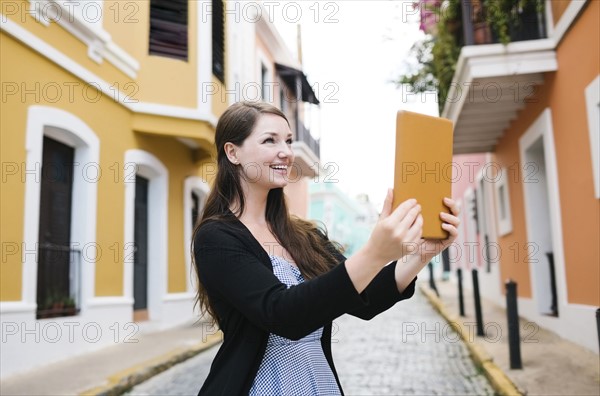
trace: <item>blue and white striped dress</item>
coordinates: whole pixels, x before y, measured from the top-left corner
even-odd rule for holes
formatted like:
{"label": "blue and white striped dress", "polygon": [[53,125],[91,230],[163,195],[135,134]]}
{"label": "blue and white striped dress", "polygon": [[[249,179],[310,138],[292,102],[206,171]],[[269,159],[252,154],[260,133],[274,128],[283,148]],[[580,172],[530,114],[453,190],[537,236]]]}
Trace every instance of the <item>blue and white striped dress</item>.
{"label": "blue and white striped dress", "polygon": [[[324,328],[320,328],[302,339],[295,341],[273,334],[269,334],[266,350],[252,387],[250,391],[250,396],[281,395],[285,396],[308,395],[341,395],[338,385],[323,352],[320,339]],[[270,257],[274,273],[280,281],[288,287],[304,282],[304,278],[298,268],[291,264],[284,258],[271,255]]]}

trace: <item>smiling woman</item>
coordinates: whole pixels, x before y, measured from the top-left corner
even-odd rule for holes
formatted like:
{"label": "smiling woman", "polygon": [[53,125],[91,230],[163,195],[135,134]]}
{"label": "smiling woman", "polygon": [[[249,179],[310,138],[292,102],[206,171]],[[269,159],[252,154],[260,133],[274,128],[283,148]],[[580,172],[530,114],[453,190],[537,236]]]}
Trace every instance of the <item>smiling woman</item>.
{"label": "smiling woman", "polygon": [[[259,189],[284,187],[288,182],[288,170],[294,160],[294,155],[291,148],[292,134],[287,120],[281,116],[267,113],[258,118],[252,132],[240,146],[230,142],[226,142],[224,147],[228,160],[234,164],[241,166],[242,170],[241,174],[245,182],[242,186],[248,189]],[[244,191],[247,196],[249,191]]]}
{"label": "smiling woman", "polygon": [[331,353],[332,320],[346,313],[368,320],[413,294],[416,274],[435,256],[456,238],[458,222],[456,204],[448,199],[444,201],[454,215],[442,214],[443,227],[451,235],[444,241],[421,240],[422,219],[417,201],[410,198],[392,212],[391,208],[393,195],[389,189],[381,217],[366,245],[351,258],[346,259],[324,233],[310,222],[289,215],[283,191],[288,182],[288,170],[294,159],[291,148],[292,136],[288,121],[279,109],[264,103],[239,102],[224,111],[217,125],[215,138],[218,168],[216,180],[193,238],[193,256],[198,278],[197,300],[203,312],[209,314],[226,336],[199,394],[303,394],[342,394]]}

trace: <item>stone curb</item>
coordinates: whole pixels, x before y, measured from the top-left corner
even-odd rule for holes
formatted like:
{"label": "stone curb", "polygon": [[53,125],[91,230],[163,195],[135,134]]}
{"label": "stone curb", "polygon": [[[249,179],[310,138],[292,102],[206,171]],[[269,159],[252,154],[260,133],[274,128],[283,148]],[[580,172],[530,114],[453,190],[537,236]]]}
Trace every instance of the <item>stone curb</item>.
{"label": "stone curb", "polygon": [[422,284],[419,284],[419,288],[429,301],[435,310],[439,312],[460,336],[463,340],[472,358],[481,369],[498,395],[505,396],[522,396],[526,393],[520,391],[514,383],[509,378],[504,371],[499,368],[493,361],[493,357],[489,354],[482,343],[475,340],[467,339],[469,332],[458,318],[450,314],[443,303],[434,292]]}
{"label": "stone curb", "polygon": [[107,384],[92,388],[80,393],[79,396],[118,396],[123,394],[133,387],[166,370],[177,364],[182,362],[221,342],[223,334],[219,333],[208,336],[206,341],[196,344],[187,349],[179,348],[161,356],[149,360],[119,372],[107,378]]}

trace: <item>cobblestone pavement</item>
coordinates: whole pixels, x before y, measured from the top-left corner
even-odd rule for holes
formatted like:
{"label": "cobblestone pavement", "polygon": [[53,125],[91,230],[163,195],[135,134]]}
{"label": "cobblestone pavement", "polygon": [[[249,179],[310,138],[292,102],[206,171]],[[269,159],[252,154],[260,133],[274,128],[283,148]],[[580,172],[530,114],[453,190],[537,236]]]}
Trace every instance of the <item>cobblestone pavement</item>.
{"label": "cobblestone pavement", "polygon": [[[432,308],[418,290],[412,299],[399,303],[389,310],[370,321],[364,321],[347,315],[335,320],[332,341],[333,355],[343,388],[347,395],[493,395],[493,390],[483,375],[479,373],[469,357],[466,349],[460,338]],[[217,346],[135,387],[129,394],[136,395],[196,395],[207,374],[212,359],[218,350]]]}

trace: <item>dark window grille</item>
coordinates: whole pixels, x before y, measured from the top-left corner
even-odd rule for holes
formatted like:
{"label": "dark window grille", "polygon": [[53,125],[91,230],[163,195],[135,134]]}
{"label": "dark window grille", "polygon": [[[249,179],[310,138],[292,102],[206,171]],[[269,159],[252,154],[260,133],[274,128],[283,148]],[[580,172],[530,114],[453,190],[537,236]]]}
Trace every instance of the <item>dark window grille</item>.
{"label": "dark window grille", "polygon": [[187,61],[188,57],[188,0],[151,0],[150,5],[150,24],[149,47],[149,54],[173,58]]}
{"label": "dark window grille", "polygon": [[268,75],[268,70],[265,65],[261,62],[261,94],[263,101],[271,101],[271,93],[269,92],[269,88],[267,83]]}
{"label": "dark window grille", "polygon": [[212,63],[213,73],[224,85],[225,81],[225,58],[224,13],[224,4],[222,0],[212,0]]}
{"label": "dark window grille", "polygon": [[136,175],[136,191],[134,207],[134,242],[135,246],[134,257],[134,282],[133,286],[134,304],[134,310],[142,310],[147,309],[148,305],[148,235],[149,213],[148,209],[149,187],[150,183],[149,179]]}
{"label": "dark window grille", "polygon": [[62,246],[46,243],[39,246],[37,297],[37,306],[36,319],[70,316],[78,314],[80,310],[81,291],[81,251]]}
{"label": "dark window grille", "polygon": [[198,195],[194,192],[191,193],[192,199],[192,208],[191,212],[192,220],[192,232],[194,231],[196,224],[198,220],[200,209],[200,199]]}
{"label": "dark window grille", "polygon": [[42,172],[40,194],[40,211],[38,239],[39,243],[37,261],[37,308],[36,317],[39,319],[75,315],[79,311],[80,303],[80,274],[81,252],[70,248],[73,181],[74,148],[48,137],[43,137]]}

